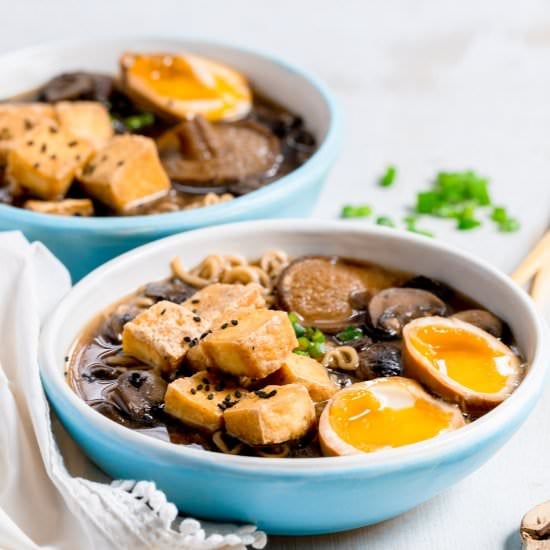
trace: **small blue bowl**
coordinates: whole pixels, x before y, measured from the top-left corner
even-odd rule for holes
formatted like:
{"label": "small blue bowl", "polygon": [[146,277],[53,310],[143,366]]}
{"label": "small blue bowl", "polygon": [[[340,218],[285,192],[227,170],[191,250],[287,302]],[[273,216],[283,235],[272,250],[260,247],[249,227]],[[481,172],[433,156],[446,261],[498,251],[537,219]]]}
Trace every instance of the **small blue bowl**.
{"label": "small blue bowl", "polygon": [[34,47],[0,56],[0,80],[3,96],[10,96],[39,85],[56,74],[73,70],[87,70],[116,74],[117,61],[122,51],[191,51],[229,64],[246,74],[257,90],[304,117],[308,128],[313,132],[319,143],[319,149],[304,165],[266,187],[231,201],[200,209],[151,216],[79,218],[46,215],[0,204],[0,230],[21,229],[29,240],[40,240],[68,267],[75,281],[106,261],[137,246],[171,234],[222,223],[265,218],[297,217],[308,215],[315,204],[329,170],[335,162],[341,139],[341,125],[339,112],[332,94],[314,75],[269,55],[217,43],[176,39],[121,38],[82,41],[67,41]]}
{"label": "small blue bowl", "polygon": [[[113,477],[153,480],[184,513],[217,520],[251,522],[270,533],[300,535],[336,532],[375,523],[397,515],[440,493],[485,463],[512,435],[528,415],[542,391],[549,358],[547,329],[526,294],[502,273],[487,264],[442,243],[409,233],[341,221],[286,220],[241,223],[198,230],[166,238],[128,253],[99,268],[74,287],[54,313],[41,334],[40,365],[43,383],[53,408],[73,438],[96,464]],[[282,248],[292,256],[308,254],[340,255],[362,259],[408,272],[418,272],[442,280],[507,320],[529,365],[524,380],[506,401],[481,418],[463,428],[425,442],[359,456],[302,459],[274,459],[227,455],[185,447],[154,439],[116,424],[89,407],[69,387],[64,376],[64,357],[88,321],[113,302],[147,282],[169,276],[169,260],[178,254],[186,266],[195,265],[208,253],[239,253],[253,259],[269,248]]]}

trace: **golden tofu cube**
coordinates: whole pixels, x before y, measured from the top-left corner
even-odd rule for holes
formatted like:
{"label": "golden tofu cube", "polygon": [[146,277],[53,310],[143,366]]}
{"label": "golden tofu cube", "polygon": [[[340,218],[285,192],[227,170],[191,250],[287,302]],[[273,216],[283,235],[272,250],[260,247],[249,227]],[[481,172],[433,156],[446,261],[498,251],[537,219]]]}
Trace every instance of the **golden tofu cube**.
{"label": "golden tofu cube", "polygon": [[200,337],[206,329],[204,322],[190,310],[172,302],[162,301],[152,306],[124,325],[122,336],[122,346],[125,353],[131,355],[163,372],[168,373],[174,370],[180,365],[188,350],[198,343]]}
{"label": "golden tofu cube", "polygon": [[331,380],[327,370],[324,366],[313,358],[292,353],[288,355],[280,369],[274,375],[274,379],[277,383],[282,385],[296,383],[305,386],[314,402],[319,402],[329,400],[339,388],[336,383]]}
{"label": "golden tofu cube", "polygon": [[111,138],[105,146],[96,153],[80,174],[79,178],[88,193],[116,211],[121,212],[145,202],[161,197],[169,191],[171,184],[160,162],[154,141],[148,137],[133,135],[121,135]]}
{"label": "golden tofu cube", "polygon": [[113,135],[113,129],[108,111],[101,103],[92,101],[63,101],[55,104],[55,111],[60,127],[75,136],[86,141],[96,150],[102,148]]}
{"label": "golden tofu cube", "polygon": [[92,216],[94,212],[93,202],[89,199],[65,199],[58,201],[27,200],[24,204],[24,208],[35,212],[55,215],[70,216]]}
{"label": "golden tofu cube", "polygon": [[93,151],[88,143],[75,137],[52,123],[40,123],[31,130],[27,132],[9,152],[6,172],[6,176],[9,182],[16,186],[26,188],[31,194],[47,200],[58,199],[64,197],[78,171],[86,162]]}
{"label": "golden tofu cube", "polygon": [[255,378],[263,378],[279,369],[289,353],[298,346],[294,330],[285,312],[259,309],[251,313],[240,320],[234,319],[235,322],[224,323],[224,328],[213,333],[203,340],[203,346],[206,353],[217,367],[221,370],[234,375]]}
{"label": "golden tofu cube", "polygon": [[225,426],[227,433],[250,445],[266,445],[277,444],[303,437],[312,427],[316,420],[314,405],[306,388],[299,384],[290,384],[285,386],[270,385],[249,394],[234,406],[225,410],[224,415]]}
{"label": "golden tofu cube", "polygon": [[168,385],[165,397],[165,411],[185,424],[212,432],[219,430],[223,427],[223,413],[226,407],[225,403],[235,403],[246,394],[245,390],[239,389],[210,372],[201,371],[190,377],[179,378]]}
{"label": "golden tofu cube", "polygon": [[229,284],[216,283],[207,286],[196,293],[182,305],[196,311],[202,317],[211,323],[223,324],[222,317],[228,317],[233,313],[245,308],[252,310],[266,307],[266,303],[262,293],[262,289],[259,285],[252,283],[246,285],[236,284]]}
{"label": "golden tofu cube", "polygon": [[39,123],[45,121],[55,122],[55,116],[53,106],[43,103],[34,103],[20,104],[8,103],[6,104],[0,104],[0,166],[6,163],[8,153],[28,131],[35,127]]}

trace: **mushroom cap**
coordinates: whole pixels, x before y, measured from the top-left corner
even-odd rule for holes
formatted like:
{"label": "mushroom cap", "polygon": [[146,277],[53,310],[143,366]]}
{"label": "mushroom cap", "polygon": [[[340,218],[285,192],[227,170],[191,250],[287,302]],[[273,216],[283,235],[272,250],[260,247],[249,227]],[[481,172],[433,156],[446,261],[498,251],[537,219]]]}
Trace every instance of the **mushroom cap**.
{"label": "mushroom cap", "polygon": [[496,338],[501,338],[504,331],[504,325],[501,320],[489,311],[480,309],[468,309],[456,313],[451,316],[451,318],[455,318],[476,326],[492,335]]}
{"label": "mushroom cap", "polygon": [[436,315],[443,316],[447,314],[447,305],[434,294],[423,289],[399,287],[400,288],[388,288],[374,295],[369,303],[368,311],[372,327],[386,336],[395,338],[400,336],[405,325],[416,318]]}
{"label": "mushroom cap", "polygon": [[[416,379],[435,393],[459,405],[467,412],[477,414],[490,410],[507,398],[519,383],[522,376],[522,368],[520,359],[511,349],[489,333],[471,324],[455,318],[425,317],[410,322],[403,330],[403,356],[406,375]],[[430,342],[429,330],[437,340]],[[423,346],[422,352],[417,346]],[[450,375],[451,369],[455,378]],[[456,378],[462,378],[462,382]],[[476,385],[479,389],[471,386]]]}
{"label": "mushroom cap", "polygon": [[[464,426],[465,420],[459,408],[434,397],[427,393],[415,380],[396,376],[388,378],[379,378],[365,382],[356,383],[336,393],[329,401],[321,416],[319,424],[319,438],[322,451],[325,456],[354,455],[418,442]],[[350,443],[353,423],[360,422],[368,415],[371,422],[356,426],[365,430],[365,440],[359,443],[364,446],[364,451]],[[331,419],[334,407],[354,416],[344,419],[344,434],[339,433]],[[350,410],[347,406],[341,407],[342,400],[353,398],[362,399],[365,395],[367,399],[365,410],[361,410],[363,403],[359,403],[357,409]]]}
{"label": "mushroom cap", "polygon": [[317,327],[326,332],[334,333],[344,329],[348,326],[362,324],[364,317],[364,311],[356,309],[354,297],[361,293],[376,292],[395,283],[396,277],[380,267],[350,262],[336,257],[318,256],[305,256],[295,259],[281,274],[277,283],[277,291],[279,303],[284,310],[297,312],[303,319],[306,325]]}

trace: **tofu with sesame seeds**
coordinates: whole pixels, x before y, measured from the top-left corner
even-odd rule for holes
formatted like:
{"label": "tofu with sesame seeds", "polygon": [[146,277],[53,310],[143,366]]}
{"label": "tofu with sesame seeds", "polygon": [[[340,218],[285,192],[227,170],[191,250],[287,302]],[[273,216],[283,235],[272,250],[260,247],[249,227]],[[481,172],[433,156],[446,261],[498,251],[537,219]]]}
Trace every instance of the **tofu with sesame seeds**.
{"label": "tofu with sesame seeds", "polygon": [[225,323],[221,328],[205,338],[202,344],[204,351],[218,369],[232,375],[261,379],[278,370],[282,365],[285,359],[298,345],[294,330],[288,318],[286,312],[263,309],[258,309],[241,319],[234,322]]}
{"label": "tofu with sesame seeds", "polygon": [[281,367],[273,376],[273,380],[280,385],[298,383],[305,386],[314,402],[321,402],[330,399],[339,388],[336,383],[331,380],[327,370],[321,363],[311,357],[290,353],[284,361]]}
{"label": "tofu with sesame seeds", "polygon": [[60,127],[77,137],[86,141],[96,150],[101,149],[113,135],[113,129],[110,116],[107,110],[101,103],[92,101],[63,101],[55,104],[54,109]]}
{"label": "tofu with sesame seeds", "polygon": [[24,208],[35,212],[47,214],[67,216],[79,216],[88,217],[94,215],[94,209],[92,201],[89,199],[83,198],[85,199],[66,199],[58,201],[27,200],[23,206]]}
{"label": "tofu with sesame seeds", "polygon": [[162,373],[170,373],[179,367],[189,349],[198,343],[200,337],[207,328],[205,323],[195,314],[187,308],[169,301],[160,301],[141,313],[131,321],[125,324],[122,333],[122,347],[124,352],[156,368]]}
{"label": "tofu with sesame seeds", "polygon": [[110,139],[105,146],[94,155],[78,177],[87,192],[93,197],[102,202],[114,210],[121,213],[142,203],[147,202],[165,195],[171,188],[170,181],[160,162],[154,141],[148,137],[133,135],[118,135]]}
{"label": "tofu with sesame seeds", "polygon": [[226,430],[228,434],[252,446],[278,444],[304,437],[315,423],[316,419],[314,404],[306,388],[299,384],[290,384],[284,386],[270,385],[254,392],[250,392],[235,405],[225,410],[223,416]]}
{"label": "tofu with sesame seeds", "polygon": [[190,309],[194,310],[199,315],[210,323],[219,323],[219,319],[223,316],[230,316],[232,312],[236,312],[244,308],[256,309],[265,308],[266,303],[262,293],[262,289],[258,284],[252,283],[246,285],[238,284],[228,284],[216,283],[207,286],[196,293],[183,304]]}
{"label": "tofu with sesame seeds", "polygon": [[4,165],[7,161],[8,153],[26,133],[39,123],[46,121],[55,122],[55,114],[52,106],[44,103],[36,103],[18,104],[10,103],[8,104],[0,104],[0,166]]}
{"label": "tofu with sesame seeds", "polygon": [[71,185],[76,175],[93,153],[91,146],[86,142],[61,129],[53,123],[47,122],[41,122],[27,132],[8,153],[6,172],[6,178],[8,182],[16,187],[23,188],[34,196],[47,200],[63,198]]}
{"label": "tofu with sesame seeds", "polygon": [[215,374],[205,371],[201,371],[190,377],[178,378],[169,384],[164,398],[165,412],[187,425],[195,427],[212,433],[219,430],[223,427],[223,418],[224,410],[236,403],[246,394],[245,390],[238,388],[233,384],[220,378]]}

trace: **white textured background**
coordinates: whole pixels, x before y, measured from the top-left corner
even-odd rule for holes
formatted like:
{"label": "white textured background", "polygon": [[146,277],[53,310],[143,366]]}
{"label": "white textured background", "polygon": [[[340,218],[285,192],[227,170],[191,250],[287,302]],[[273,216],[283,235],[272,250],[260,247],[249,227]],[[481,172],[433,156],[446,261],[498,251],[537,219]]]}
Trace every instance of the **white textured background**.
{"label": "white textured background", "polygon": [[[446,223],[422,223],[439,237],[480,255],[509,272],[548,224],[550,211],[550,3],[546,1],[450,0],[306,1],[278,1],[130,0],[0,0],[0,52],[52,39],[92,35],[135,34],[208,37],[272,51],[319,74],[339,96],[347,120],[344,150],[316,210],[316,216],[336,217],[343,202],[370,202],[378,213],[401,219],[417,191],[437,170],[472,168],[491,177],[494,199],[505,204],[522,220],[522,231],[512,235],[497,234],[491,224],[473,232],[456,232]],[[534,504],[550,498],[550,397],[549,392],[522,430],[500,453],[476,473],[436,499],[396,519],[372,527],[340,535],[302,539],[273,537],[270,548],[401,550],[517,549],[520,545],[516,533],[522,514]],[[400,174],[394,189],[378,189],[373,182],[388,162],[397,164]]]}

